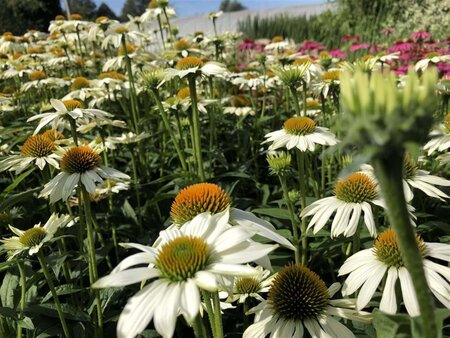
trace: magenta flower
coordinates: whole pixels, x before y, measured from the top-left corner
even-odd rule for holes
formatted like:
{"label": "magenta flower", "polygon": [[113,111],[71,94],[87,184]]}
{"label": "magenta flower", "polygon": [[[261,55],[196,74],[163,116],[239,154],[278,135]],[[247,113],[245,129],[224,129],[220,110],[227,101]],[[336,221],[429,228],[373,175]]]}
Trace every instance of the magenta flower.
{"label": "magenta flower", "polygon": [[349,49],[352,53],[353,52],[363,49],[366,49],[370,47],[370,42],[363,42],[365,43],[352,44]]}
{"label": "magenta flower", "polygon": [[346,53],[343,51],[339,49],[337,49],[330,51],[329,55],[330,54],[333,58],[334,57],[341,59],[345,59],[346,57]]}
{"label": "magenta flower", "polygon": [[421,40],[422,41],[430,39],[433,36],[429,33],[424,31],[417,31],[419,32],[415,32],[410,35],[410,38],[417,41]]}
{"label": "magenta flower", "polygon": [[393,28],[387,28],[383,30],[382,33],[387,36],[391,35],[395,33],[395,29]]}

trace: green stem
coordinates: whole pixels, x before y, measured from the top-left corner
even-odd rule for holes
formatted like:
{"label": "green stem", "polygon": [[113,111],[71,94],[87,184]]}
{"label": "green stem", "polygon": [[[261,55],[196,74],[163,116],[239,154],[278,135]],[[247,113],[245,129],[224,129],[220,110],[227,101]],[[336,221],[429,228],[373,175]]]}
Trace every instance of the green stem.
{"label": "green stem", "polygon": [[213,338],[223,338],[223,330],[222,319],[222,315],[220,307],[220,301],[219,296],[217,291],[213,293],[214,316],[215,330],[216,334]]}
{"label": "green stem", "polygon": [[214,338],[215,336],[216,338],[216,331],[214,315],[213,307],[212,307],[210,294],[208,291],[202,290],[201,291],[206,308],[211,329]]}
{"label": "green stem", "polygon": [[50,290],[55,303],[56,308],[58,313],[61,324],[63,328],[64,334],[66,338],[70,338],[71,337],[69,332],[70,332],[66,323],[59,299],[54,286],[53,282],[46,264],[45,259],[41,251],[38,251],[37,256],[47,282],[47,284]]}
{"label": "green stem", "polygon": [[411,276],[413,282],[419,305],[422,319],[422,330],[424,338],[433,338],[438,336],[434,314],[434,306],[433,297],[429,289],[425,276],[421,254],[418,247],[414,231],[410,221],[403,189],[402,181],[403,173],[403,151],[392,152],[383,157],[375,158],[373,162],[376,175],[380,185],[381,190],[387,206],[387,211],[390,221],[397,236],[399,246],[403,261]]}
{"label": "green stem", "polygon": [[71,133],[76,147],[77,145],[78,147],[78,138],[77,133],[75,120],[73,118],[69,117],[69,121],[71,129]]}
{"label": "green stem", "polygon": [[[90,199],[89,194],[84,186],[81,186],[83,203],[85,216],[85,221],[87,230],[88,246],[89,268],[90,275],[89,277],[91,285],[96,282],[98,278],[97,265],[95,253],[94,231],[92,225],[92,215],[91,210]],[[102,338],[103,322],[103,318],[102,311],[101,302],[98,290],[94,289],[93,291],[94,293],[97,311],[97,335]]]}
{"label": "green stem", "polygon": [[127,72],[128,78],[130,85],[130,96],[132,117],[132,121],[135,133],[139,135],[139,119],[138,112],[139,114],[134,78],[131,65],[131,61],[128,54],[126,46],[126,39],[125,34],[122,34],[121,42],[126,65]]}
{"label": "green stem", "polygon": [[299,105],[299,101],[297,89],[295,86],[289,86],[289,88],[291,92],[292,96],[292,100],[294,105],[295,112],[297,116],[303,116],[301,113],[300,107]]}
{"label": "green stem", "polygon": [[[19,319],[23,319],[24,315],[25,304],[26,298],[26,275],[25,271],[24,262],[19,260],[18,265],[18,266],[20,274],[21,297],[20,302],[20,310]],[[22,338],[22,329],[21,325],[17,322],[17,338]]]}
{"label": "green stem", "polygon": [[298,263],[301,261],[300,256],[299,240],[298,225],[298,221],[295,215],[294,207],[291,201],[290,201],[288,193],[288,189],[286,179],[284,176],[279,176],[280,183],[283,191],[283,196],[289,212],[293,234],[293,240],[295,247],[295,262]]}
{"label": "green stem", "polygon": [[307,110],[307,85],[306,81],[302,81],[303,93],[302,97],[303,99],[303,112],[302,116],[306,116]]}
{"label": "green stem", "polygon": [[156,89],[152,89],[151,92],[155,101],[157,105],[164,124],[164,126],[170,137],[172,142],[173,143],[175,148],[181,164],[184,171],[187,171],[188,168],[184,154],[173,131],[169,122],[169,119],[167,113],[164,108],[160,99],[158,91]]}
{"label": "green stem", "polygon": [[[299,173],[300,194],[301,198],[301,206],[303,211],[306,206],[306,201],[307,189],[306,180],[307,180],[305,172],[305,160],[306,154],[298,149],[296,152],[297,157],[297,161]],[[307,238],[306,234],[307,226],[305,217],[302,217],[300,228],[301,228],[302,257],[301,262],[305,265],[307,261]]]}
{"label": "green stem", "polygon": [[192,116],[193,132],[194,140],[195,144],[193,146],[198,168],[198,173],[201,181],[205,181],[206,179],[203,166],[202,153],[201,149],[200,130],[200,123],[198,107],[197,102],[196,83],[195,79],[196,79],[195,75],[188,77],[190,93],[191,100]]}
{"label": "green stem", "polygon": [[195,337],[200,338],[206,338],[208,337],[206,331],[206,329],[201,316],[198,314],[194,320],[192,324],[194,331]]}
{"label": "green stem", "polygon": [[163,50],[165,50],[165,46],[164,35],[162,26],[161,19],[160,15],[158,13],[157,18],[158,24],[161,37],[162,44],[163,48]]}

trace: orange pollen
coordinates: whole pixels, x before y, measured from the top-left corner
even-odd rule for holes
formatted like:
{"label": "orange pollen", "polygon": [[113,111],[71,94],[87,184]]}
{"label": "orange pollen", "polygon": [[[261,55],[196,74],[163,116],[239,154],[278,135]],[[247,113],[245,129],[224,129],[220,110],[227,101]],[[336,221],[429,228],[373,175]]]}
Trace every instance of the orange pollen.
{"label": "orange pollen", "polygon": [[90,170],[94,169],[98,165],[100,161],[100,155],[95,151],[88,146],[78,146],[70,149],[65,153],[60,164],[62,172],[63,171],[71,174],[76,173],[83,173]]}
{"label": "orange pollen", "polygon": [[73,79],[73,81],[71,87],[72,90],[78,90],[80,89],[89,87],[89,80],[86,78],[81,76]]}
{"label": "orange pollen", "polygon": [[231,101],[231,105],[234,107],[247,107],[251,105],[251,103],[249,99],[244,95],[242,95],[244,94],[234,95]]}
{"label": "orange pollen", "polygon": [[98,24],[100,24],[104,22],[105,21],[109,21],[109,18],[106,16],[99,16],[101,17],[97,17],[95,21]]}
{"label": "orange pollen", "polygon": [[30,54],[39,54],[44,53],[44,50],[40,47],[31,47],[27,49],[27,53]]}
{"label": "orange pollen", "polygon": [[76,13],[73,14],[72,13],[69,17],[69,20],[82,20],[82,16],[80,14]]}
{"label": "orange pollen", "polygon": [[39,158],[41,157],[45,157],[51,154],[54,150],[55,146],[54,142],[44,135],[42,134],[38,134],[28,138],[23,145],[21,151],[21,155],[25,157],[35,157]]}
{"label": "orange pollen", "polygon": [[54,142],[55,141],[64,139],[65,137],[64,135],[56,130],[50,129],[51,130],[46,130],[42,135],[46,137],[50,140]]}
{"label": "orange pollen", "polygon": [[46,78],[46,76],[45,72],[41,71],[33,71],[33,72],[29,74],[30,81],[31,80],[41,80]]}
{"label": "orange pollen", "polygon": [[72,111],[78,108],[81,108],[82,106],[81,102],[77,100],[62,100],[63,104],[64,104],[68,111]]}
{"label": "orange pollen", "polygon": [[186,70],[192,68],[198,67],[202,67],[204,64],[204,62],[200,58],[192,56],[188,57],[186,57],[179,60],[176,65],[176,69],[181,70]]}
{"label": "orange pollen", "polygon": [[111,78],[114,79],[124,81],[126,80],[126,76],[122,74],[115,72],[104,72],[99,75],[99,79]]}
{"label": "orange pollen", "polygon": [[313,133],[316,129],[316,123],[311,119],[307,117],[293,117],[284,122],[283,128],[288,134],[299,135],[307,135]]}
{"label": "orange pollen", "polygon": [[171,206],[171,217],[175,224],[183,224],[191,220],[199,214],[208,211],[214,214],[224,211],[231,205],[230,199],[226,192],[216,184],[208,183],[200,183],[198,184],[190,185],[179,192]]}
{"label": "orange pollen", "polygon": [[122,27],[117,27],[115,30],[116,33],[120,34],[124,33],[128,33],[129,31],[127,27],[126,27],[120,26]]}
{"label": "orange pollen", "polygon": [[190,47],[190,45],[188,41],[184,39],[181,39],[176,42],[175,47],[178,50],[184,50]]}
{"label": "orange pollen", "polygon": [[176,96],[178,99],[182,100],[190,97],[190,91],[189,87],[182,87],[178,92]]}
{"label": "orange pollen", "polygon": [[332,70],[328,71],[327,70],[324,74],[323,72],[322,79],[324,81],[338,81],[340,77],[341,73],[339,70]]}
{"label": "orange pollen", "polygon": [[347,203],[362,203],[367,201],[371,201],[376,198],[377,194],[376,183],[367,175],[363,173],[354,173],[338,181],[335,186],[334,193],[337,198]]}
{"label": "orange pollen", "polygon": [[272,43],[276,43],[284,41],[284,38],[281,36],[277,36],[273,37],[271,41]]}

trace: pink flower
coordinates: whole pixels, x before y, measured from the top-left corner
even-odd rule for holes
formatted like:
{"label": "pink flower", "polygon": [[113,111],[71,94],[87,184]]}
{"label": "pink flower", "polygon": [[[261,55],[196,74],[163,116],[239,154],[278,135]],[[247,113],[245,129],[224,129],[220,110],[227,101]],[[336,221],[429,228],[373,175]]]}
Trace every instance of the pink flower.
{"label": "pink flower", "polygon": [[353,44],[351,45],[349,49],[352,53],[353,52],[363,49],[366,49],[370,47],[370,42],[363,42],[365,43]]}
{"label": "pink flower", "polygon": [[325,46],[317,42],[313,41],[305,41],[301,47],[299,49],[300,51],[307,50],[313,50],[318,51],[325,50],[326,48]]}
{"label": "pink flower", "polygon": [[341,59],[345,59],[346,57],[346,53],[343,51],[339,49],[335,49],[335,50],[330,51],[330,55],[333,57],[335,57]]}
{"label": "pink flower", "polygon": [[417,31],[419,32],[415,32],[410,35],[410,38],[415,40],[417,41],[421,40],[423,41],[431,38],[433,36],[429,33],[424,31]]}
{"label": "pink flower", "polygon": [[350,35],[344,35],[341,39],[342,42],[344,42],[357,41],[361,39],[361,36],[359,35],[354,36]]}
{"label": "pink flower", "polygon": [[382,31],[383,34],[389,36],[387,35],[391,35],[395,33],[395,29],[393,28],[387,28]]}
{"label": "pink flower", "polygon": [[395,71],[395,74],[398,75],[404,75],[408,72],[409,66],[400,66],[402,67],[398,67]]}

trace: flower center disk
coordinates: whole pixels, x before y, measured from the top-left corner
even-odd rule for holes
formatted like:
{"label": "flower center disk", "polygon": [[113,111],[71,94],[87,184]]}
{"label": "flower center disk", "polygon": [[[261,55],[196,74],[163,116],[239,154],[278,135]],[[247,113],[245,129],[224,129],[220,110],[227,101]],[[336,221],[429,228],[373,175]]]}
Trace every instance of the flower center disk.
{"label": "flower center disk", "polygon": [[81,108],[81,102],[77,100],[64,100],[62,101],[68,111],[72,111],[78,108]]}
{"label": "flower center disk", "polygon": [[32,247],[40,244],[45,237],[47,233],[46,233],[45,229],[44,229],[40,227],[36,227],[26,230],[19,238],[19,242],[28,247]]}
{"label": "flower center disk", "polygon": [[183,224],[191,220],[196,216],[201,213],[210,211],[213,214],[218,213],[223,211],[231,205],[230,199],[226,192],[216,184],[206,183],[200,183],[189,186],[182,190],[180,192],[176,197],[171,207],[171,217],[175,224]]}
{"label": "flower center disk", "polygon": [[238,278],[235,284],[235,289],[237,294],[248,294],[257,293],[260,288],[260,283],[256,278],[248,277]]}
{"label": "flower center disk", "polygon": [[307,135],[313,133],[316,129],[316,123],[311,119],[307,117],[293,117],[284,122],[283,128],[288,134],[299,135]]}
{"label": "flower center disk", "polygon": [[55,143],[43,134],[37,134],[39,135],[32,136],[27,139],[23,145],[21,151],[21,155],[27,157],[37,157],[37,158],[49,156],[53,151],[55,147]]}
{"label": "flower center disk", "polygon": [[[393,229],[388,229],[380,234],[377,239],[374,246],[375,253],[378,259],[389,267],[395,267],[397,268],[405,266],[401,256],[401,255],[396,234]],[[423,240],[418,236],[416,236],[416,239],[421,255],[423,258],[427,256],[427,249],[425,244]]]}
{"label": "flower center disk", "polygon": [[370,177],[365,174],[361,173],[354,173],[345,178],[340,180],[336,183],[334,191],[335,195],[338,199],[348,203],[360,203],[368,201],[371,201],[376,198],[377,194],[376,185],[374,181]]}
{"label": "flower center disk", "polygon": [[287,266],[281,270],[275,278],[269,292],[268,301],[273,307],[276,314],[283,319],[296,321],[301,320],[314,319],[323,314],[328,304],[329,294],[327,287],[317,274],[313,272],[306,267],[299,264],[293,264]]}
{"label": "flower center disk", "polygon": [[90,170],[94,169],[98,165],[100,161],[100,155],[89,147],[87,146],[79,146],[70,149],[65,153],[61,161],[61,171],[67,172],[71,174],[76,173],[83,173]]}
{"label": "flower center disk", "polygon": [[183,281],[194,276],[195,273],[205,268],[209,257],[209,248],[206,242],[200,238],[187,236],[181,236],[163,245],[157,258],[156,265],[164,277],[174,282]]}
{"label": "flower center disk", "polygon": [[192,68],[199,67],[199,68],[203,66],[205,64],[204,63],[200,58],[191,56],[192,57],[186,57],[179,60],[176,65],[176,69],[181,70],[186,70]]}

